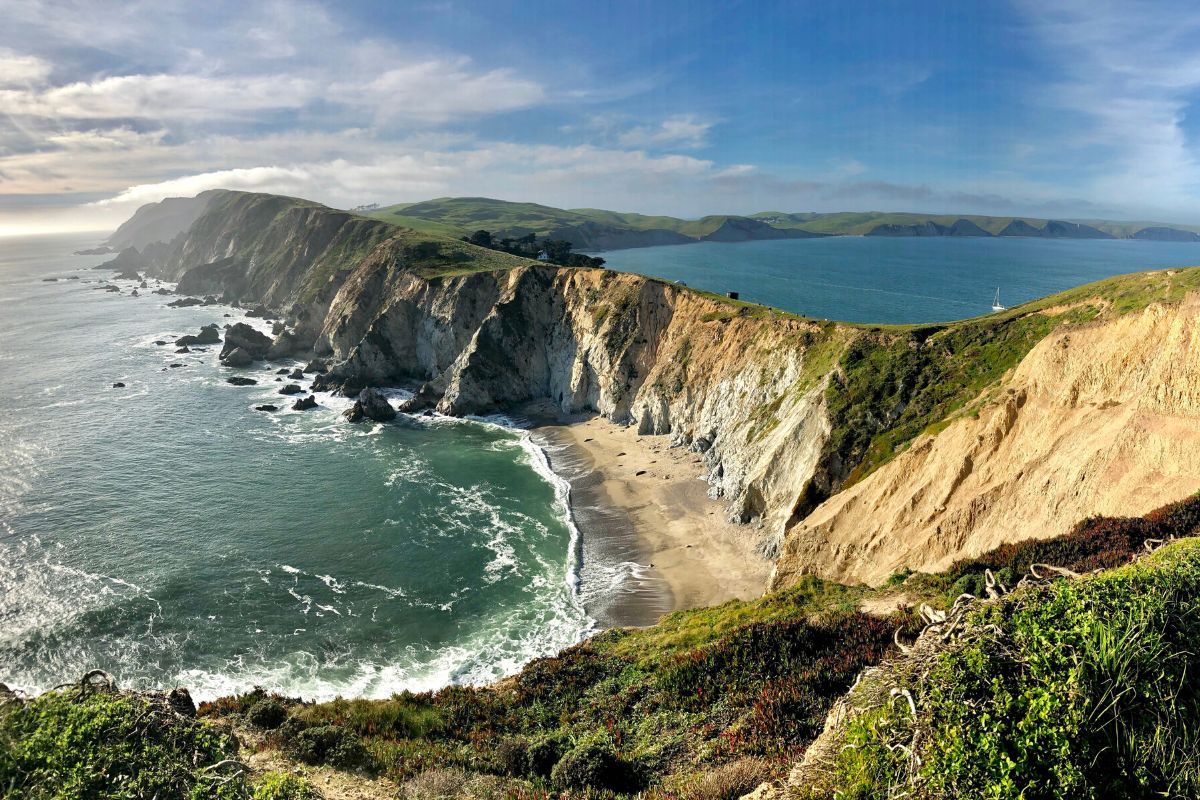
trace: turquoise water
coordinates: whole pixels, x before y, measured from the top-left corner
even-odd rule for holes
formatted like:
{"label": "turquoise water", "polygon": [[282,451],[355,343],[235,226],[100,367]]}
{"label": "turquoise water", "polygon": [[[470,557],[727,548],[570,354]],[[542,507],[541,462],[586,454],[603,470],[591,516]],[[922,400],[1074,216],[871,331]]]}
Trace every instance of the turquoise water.
{"label": "turquoise water", "polygon": [[[402,417],[396,424],[353,426],[339,418],[347,400],[322,396],[319,410],[262,414],[253,405],[281,401],[272,368],[239,371],[261,382],[245,389],[224,383],[231,371],[216,365],[217,349],[182,356],[152,343],[226,320],[224,307],[169,309],[160,295],[133,297],[93,290],[93,281],[112,275],[86,270],[105,257],[69,256],[95,237],[39,237],[0,241],[0,681],[32,692],[74,678],[91,668],[107,669],[125,686],[188,685],[201,699],[257,685],[304,697],[385,696],[397,691],[492,679],[579,640],[592,625],[573,582],[577,560],[564,489],[525,432],[486,422]],[[83,280],[41,281],[75,274]]]}
{"label": "turquoise water", "polygon": [[1200,244],[1120,240],[1048,240],[1016,237],[956,238],[833,237],[819,239],[695,244],[603,252],[609,268],[683,281],[691,286],[717,292],[737,291],[743,299],[818,318],[875,323],[911,323],[945,321],[988,313],[998,286],[1003,304],[1011,306],[1115,274],[1167,267],[1200,265]]}

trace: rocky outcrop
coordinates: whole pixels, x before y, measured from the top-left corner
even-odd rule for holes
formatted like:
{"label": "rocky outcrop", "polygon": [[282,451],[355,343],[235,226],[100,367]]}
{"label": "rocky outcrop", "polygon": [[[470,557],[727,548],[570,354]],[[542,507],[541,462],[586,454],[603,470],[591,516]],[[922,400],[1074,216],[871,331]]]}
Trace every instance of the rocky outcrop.
{"label": "rocky outcrop", "polygon": [[1141,312],[1087,325],[1060,329],[1039,342],[1004,383],[995,399],[936,434],[919,437],[905,452],[861,482],[832,497],[788,531],[772,584],[781,587],[803,573],[836,580],[879,584],[900,568],[933,572],[1004,543],[1063,534],[1081,519],[1095,515],[1137,515],[1200,490],[1200,295],[1192,294],[1179,304],[1153,304]]}
{"label": "rocky outcrop", "polygon": [[397,415],[396,411],[378,389],[368,388],[360,392],[353,406],[343,414],[347,420],[353,423],[361,422],[368,419],[381,422],[392,421]]}
{"label": "rocky outcrop", "polygon": [[182,336],[175,341],[175,345],[182,346],[213,344],[220,343],[221,339],[219,329],[216,322],[208,325],[202,326],[198,334]]}
{"label": "rocky outcrop", "polygon": [[267,336],[246,323],[236,323],[225,330],[225,342],[220,354],[221,360],[226,363],[235,351],[239,351],[252,361],[259,360],[266,358],[273,341]]}

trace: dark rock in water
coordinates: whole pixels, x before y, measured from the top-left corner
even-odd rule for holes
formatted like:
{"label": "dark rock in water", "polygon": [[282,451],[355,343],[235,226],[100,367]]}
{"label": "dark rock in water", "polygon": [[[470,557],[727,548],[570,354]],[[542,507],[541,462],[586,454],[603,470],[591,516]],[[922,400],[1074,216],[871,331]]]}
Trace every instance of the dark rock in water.
{"label": "dark rock in water", "polygon": [[67,276],[66,280],[81,280],[80,276],[77,275]]}
{"label": "dark rock in water", "polygon": [[272,329],[272,336],[278,336],[286,330],[286,327],[283,322],[278,321],[273,324]]}
{"label": "dark rock in water", "polygon": [[272,312],[260,303],[246,313],[246,317],[257,318],[266,318],[271,316]]}
{"label": "dark rock in water", "polygon": [[190,353],[191,351],[186,345],[179,348],[174,352],[178,354]]}
{"label": "dark rock in water", "polygon": [[275,377],[275,382],[282,382],[284,378],[278,377],[276,379]]}
{"label": "dark rock in water", "polygon": [[178,368],[185,367],[186,365],[182,363],[173,363],[169,364],[170,369],[171,368]]}
{"label": "dark rock in water", "polygon": [[125,388],[126,384],[122,382],[116,382],[112,384],[112,388]]}
{"label": "dark rock in water", "polygon": [[385,396],[379,390],[372,388],[366,388],[360,393],[353,406],[343,414],[350,422],[360,422],[366,419],[382,422],[392,421],[397,415],[396,410],[389,404]]}
{"label": "dark rock in water", "polygon": [[198,334],[192,335],[186,335],[176,340],[175,344],[181,346],[186,346],[196,344],[215,344],[221,341],[219,329],[216,323],[212,323],[208,325],[202,326]]}
{"label": "dark rock in water", "polygon": [[211,295],[206,295],[204,299],[202,304],[206,306],[215,305],[220,303],[219,299]]}
{"label": "dark rock in water", "polygon": [[290,371],[286,368],[281,368],[277,370],[276,370],[275,374],[280,375],[287,375]]}
{"label": "dark rock in water", "polygon": [[166,296],[167,295],[171,295],[172,293],[171,291],[164,288],[154,289],[153,294],[162,295]]}
{"label": "dark rock in water", "polygon": [[293,380],[303,380],[305,376],[303,372],[300,368],[296,368],[287,376]]}
{"label": "dark rock in water", "polygon": [[137,289],[133,289],[130,296],[132,297],[136,297],[140,296],[138,291]]}
{"label": "dark rock in water", "polygon": [[153,343],[158,346],[165,346],[167,343],[167,341],[161,340],[155,340]]}
{"label": "dark rock in water", "polygon": [[226,329],[225,342],[220,355],[223,360],[236,349],[240,349],[252,360],[260,360],[266,357],[271,344],[271,339],[251,326],[245,323],[237,323]]}
{"label": "dark rock in water", "polygon": [[43,277],[42,282],[56,282],[60,279],[53,277],[49,277],[51,278],[44,278]]}
{"label": "dark rock in water", "polygon": [[[192,297],[187,297],[168,303],[168,307],[179,308],[203,305],[203,301],[198,298]],[[160,292],[165,294],[166,292]]]}
{"label": "dark rock in water", "polygon": [[208,352],[207,348],[193,347],[192,346],[191,351],[195,353],[199,353]]}
{"label": "dark rock in water", "polygon": [[302,393],[304,390],[299,386],[295,384],[288,384],[279,390],[279,394],[286,395],[293,395]]}
{"label": "dark rock in water", "polygon": [[78,250],[73,253],[75,255],[99,255],[110,254],[116,252],[114,249],[106,245],[96,247]]}
{"label": "dark rock in water", "polygon": [[303,372],[308,373],[313,373],[322,374],[328,371],[325,362],[320,359],[315,359],[311,361],[304,367]]}
{"label": "dark rock in water", "polygon": [[221,357],[221,362],[227,366],[236,367],[247,367],[253,364],[254,359],[242,348],[238,347]]}
{"label": "dark rock in water", "polygon": [[270,404],[264,404],[255,407],[255,411],[269,412],[273,412],[278,410],[277,406]]}
{"label": "dark rock in water", "polygon": [[237,386],[242,386],[257,385],[257,380],[241,376],[232,376],[226,379],[228,383]]}
{"label": "dark rock in water", "polygon": [[293,410],[302,411],[312,409],[317,407],[317,403],[314,395],[308,395],[308,396],[300,399],[295,402],[292,407]]}
{"label": "dark rock in water", "polygon": [[121,291],[119,287],[115,286],[109,286],[105,288],[108,293],[120,293]]}
{"label": "dark rock in water", "polygon": [[167,697],[167,704],[177,713],[183,716],[190,717],[195,717],[197,710],[194,702],[186,688],[179,687],[171,690]]}
{"label": "dark rock in water", "polygon": [[134,248],[130,247],[123,250],[114,258],[94,268],[95,269],[106,269],[115,271],[117,278],[132,280],[140,280],[141,276],[138,271],[150,266],[145,257]]}
{"label": "dark rock in water", "polygon": [[144,289],[149,288],[148,284],[146,280],[142,280],[138,288],[140,288]]}
{"label": "dark rock in water", "polygon": [[233,315],[226,313],[222,315],[224,316],[222,317],[229,318]]}

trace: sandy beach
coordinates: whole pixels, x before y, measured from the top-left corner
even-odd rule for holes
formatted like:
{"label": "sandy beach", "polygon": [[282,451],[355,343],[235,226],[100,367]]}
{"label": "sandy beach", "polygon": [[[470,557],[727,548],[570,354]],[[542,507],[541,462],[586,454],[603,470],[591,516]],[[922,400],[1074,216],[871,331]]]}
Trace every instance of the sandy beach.
{"label": "sandy beach", "polygon": [[572,508],[585,544],[585,566],[589,555],[611,561],[623,559],[641,565],[636,581],[614,600],[592,611],[603,624],[649,624],[668,611],[718,604],[730,599],[752,599],[763,593],[772,564],[754,551],[756,530],[727,521],[723,502],[708,497],[701,456],[680,447],[671,448],[669,436],[639,436],[634,427],[619,426],[597,416],[583,419],[542,421],[534,429],[535,439],[545,448],[556,471],[572,483]]}

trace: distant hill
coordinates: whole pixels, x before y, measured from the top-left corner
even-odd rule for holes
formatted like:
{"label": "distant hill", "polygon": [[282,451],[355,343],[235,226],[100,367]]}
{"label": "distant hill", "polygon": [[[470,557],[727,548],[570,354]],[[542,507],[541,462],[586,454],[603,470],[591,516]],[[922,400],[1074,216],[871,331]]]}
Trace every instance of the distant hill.
{"label": "distant hill", "polygon": [[475,197],[463,198],[442,198],[416,203],[388,206],[371,212],[371,216],[425,232],[462,236],[481,229],[488,230],[498,238],[517,237],[532,233],[540,238],[563,239],[571,242],[576,250],[604,250],[708,241],[742,241],[762,239],[799,238],[821,234],[800,230],[795,227],[780,228],[749,217],[725,215],[711,215],[694,220],[592,209],[560,209],[533,203],[522,203]]}

